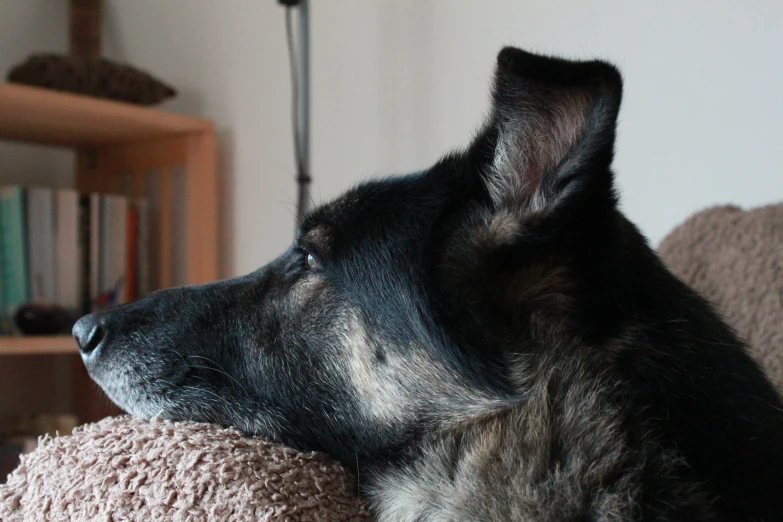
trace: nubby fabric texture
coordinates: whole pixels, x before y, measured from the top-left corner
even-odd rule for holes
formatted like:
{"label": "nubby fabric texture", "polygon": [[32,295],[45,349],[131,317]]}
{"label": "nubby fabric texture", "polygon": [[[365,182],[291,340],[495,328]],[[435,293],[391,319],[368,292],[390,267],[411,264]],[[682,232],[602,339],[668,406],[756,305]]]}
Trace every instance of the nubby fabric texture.
{"label": "nubby fabric texture", "polygon": [[369,521],[369,516],[357,498],[355,480],[350,473],[321,453],[303,453],[257,438],[245,436],[239,431],[202,423],[176,422],[155,419],[147,422],[122,415],[78,428],[73,435],[44,439],[37,450],[23,458],[21,465],[10,475],[7,484],[0,486],[0,520],[7,522],[58,520],[107,522],[132,521]]}

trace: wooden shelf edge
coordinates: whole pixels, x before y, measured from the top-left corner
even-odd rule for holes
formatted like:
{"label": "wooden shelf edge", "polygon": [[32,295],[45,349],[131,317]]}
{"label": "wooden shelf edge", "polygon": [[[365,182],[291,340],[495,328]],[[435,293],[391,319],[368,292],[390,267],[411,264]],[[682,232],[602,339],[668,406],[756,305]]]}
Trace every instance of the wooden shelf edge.
{"label": "wooden shelf edge", "polygon": [[71,336],[67,335],[58,335],[56,336],[0,336],[0,356],[15,355],[35,355],[58,354],[78,354],[75,342]]}
{"label": "wooden shelf edge", "polygon": [[10,140],[59,146],[96,147],[119,143],[142,142],[171,136],[195,134],[214,129],[210,120],[164,110],[47,89],[9,83],[0,83],[0,138]]}

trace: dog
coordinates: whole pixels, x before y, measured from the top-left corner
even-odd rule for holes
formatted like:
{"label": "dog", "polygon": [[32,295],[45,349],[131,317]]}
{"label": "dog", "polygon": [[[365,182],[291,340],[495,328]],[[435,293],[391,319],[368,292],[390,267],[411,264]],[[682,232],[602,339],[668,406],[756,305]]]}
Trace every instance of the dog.
{"label": "dog", "polygon": [[278,258],[249,275],[210,284],[162,290],[137,301],[82,318],[72,330],[89,373],[115,403],[136,416],[214,422],[303,449],[323,451],[358,471],[361,491],[379,521],[783,521],[783,402],[733,331],[706,302],[665,268],[638,229],[620,212],[611,168],[623,80],[615,67],[602,61],[569,61],[505,47],[498,55],[490,115],[468,148],[446,156],[426,171],[363,183],[305,216],[296,242]]}

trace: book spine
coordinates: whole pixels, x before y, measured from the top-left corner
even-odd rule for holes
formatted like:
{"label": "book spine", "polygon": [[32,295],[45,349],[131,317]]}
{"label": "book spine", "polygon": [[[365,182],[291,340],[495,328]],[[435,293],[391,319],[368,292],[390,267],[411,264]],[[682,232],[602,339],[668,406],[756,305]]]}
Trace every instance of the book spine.
{"label": "book spine", "polygon": [[150,275],[150,234],[149,211],[149,202],[145,199],[138,199],[136,203],[138,214],[137,271],[137,296],[142,297],[149,293],[151,288]]}
{"label": "book spine", "polygon": [[127,229],[127,213],[128,201],[125,197],[114,195],[105,195],[102,199],[101,209],[102,213],[101,219],[100,248],[101,279],[99,301],[101,308],[126,303],[126,297]]}
{"label": "book spine", "polygon": [[81,271],[80,288],[80,310],[82,314],[89,314],[92,310],[92,300],[90,290],[92,285],[91,232],[91,200],[90,195],[84,194],[79,196],[79,240],[80,262],[79,270]]}
{"label": "book spine", "polygon": [[89,295],[90,311],[95,311],[99,308],[97,303],[101,294],[103,281],[102,278],[101,242],[103,234],[102,228],[103,220],[102,212],[103,208],[102,198],[100,194],[94,193],[89,195],[90,201],[90,247],[89,251],[90,261]]}
{"label": "book spine", "polygon": [[105,308],[114,304],[113,290],[112,255],[111,240],[113,233],[112,227],[113,217],[112,196],[104,195],[101,198],[100,249],[99,257],[100,263],[100,280],[98,300],[101,308]]}
{"label": "book spine", "polygon": [[56,219],[55,223],[56,253],[57,263],[55,268],[56,276],[55,284],[56,292],[56,303],[62,306],[68,311],[73,312],[80,310],[82,297],[81,293],[83,273],[81,266],[81,255],[82,251],[80,247],[79,196],[75,190],[57,190],[56,195]]}
{"label": "book spine", "polygon": [[3,282],[4,300],[6,316],[11,316],[17,307],[29,301],[27,265],[26,259],[27,255],[25,241],[25,224],[24,197],[22,189],[17,186],[0,188],[0,200],[2,200],[3,219],[3,247],[2,251],[3,259]]}
{"label": "book spine", "polygon": [[126,257],[125,298],[128,302],[137,299],[137,269],[138,247],[138,211],[135,204],[129,204],[127,208],[128,210],[127,216]]}
{"label": "book spine", "polygon": [[55,302],[55,283],[54,250],[55,245],[54,230],[54,194],[51,188],[29,188],[27,192],[27,221],[26,234],[29,256],[29,285],[31,297],[35,301],[50,303]]}
{"label": "book spine", "polygon": [[122,304],[127,302],[127,291],[128,283],[127,279],[128,243],[128,199],[121,196],[112,196],[112,203],[113,210],[112,221],[112,236],[110,239],[111,243],[112,257],[111,270],[113,275],[112,280],[112,287],[115,293],[115,299],[114,304]]}

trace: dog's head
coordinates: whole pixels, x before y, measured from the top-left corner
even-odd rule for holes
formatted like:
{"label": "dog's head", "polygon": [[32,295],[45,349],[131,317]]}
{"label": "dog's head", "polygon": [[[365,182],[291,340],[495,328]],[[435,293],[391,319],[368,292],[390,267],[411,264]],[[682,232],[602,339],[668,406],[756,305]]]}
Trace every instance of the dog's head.
{"label": "dog's head", "polygon": [[568,337],[585,339],[606,330],[612,291],[604,276],[616,270],[623,244],[637,239],[616,209],[610,168],[621,89],[619,72],[603,62],[574,62],[538,56],[508,47],[499,54],[491,115],[469,148],[446,157],[426,171],[362,184],[310,213],[303,222],[298,240],[281,256],[252,274],[218,283],[159,291],[131,304],[82,318],[73,329],[90,374],[116,403],[135,415],[208,421],[235,426],[303,448],[324,450],[345,461],[387,454],[426,431],[513,404],[524,393],[522,361]]}

